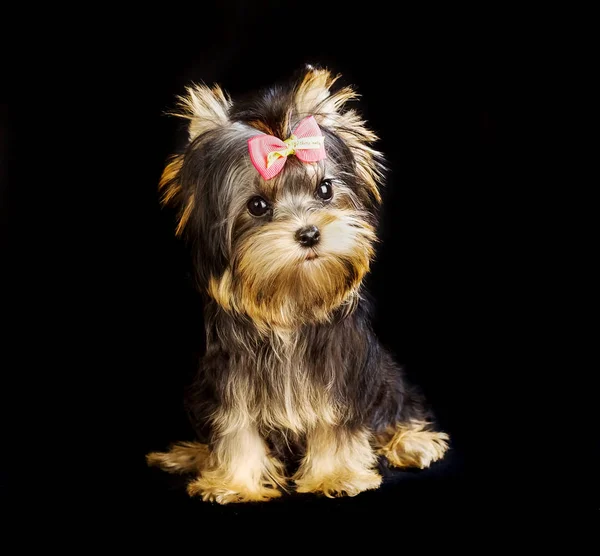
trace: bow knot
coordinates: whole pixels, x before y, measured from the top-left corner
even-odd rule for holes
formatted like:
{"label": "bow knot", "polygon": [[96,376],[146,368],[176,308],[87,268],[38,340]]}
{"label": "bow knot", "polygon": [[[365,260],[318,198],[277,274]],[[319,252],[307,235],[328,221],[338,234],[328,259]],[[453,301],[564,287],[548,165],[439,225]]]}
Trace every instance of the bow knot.
{"label": "bow knot", "polygon": [[265,180],[269,180],[279,173],[283,168],[288,156],[294,155],[304,162],[316,162],[326,158],[324,146],[324,138],[318,125],[313,116],[309,116],[300,122],[290,137],[284,141],[273,136],[265,135],[258,135],[249,139],[248,144],[252,163]]}

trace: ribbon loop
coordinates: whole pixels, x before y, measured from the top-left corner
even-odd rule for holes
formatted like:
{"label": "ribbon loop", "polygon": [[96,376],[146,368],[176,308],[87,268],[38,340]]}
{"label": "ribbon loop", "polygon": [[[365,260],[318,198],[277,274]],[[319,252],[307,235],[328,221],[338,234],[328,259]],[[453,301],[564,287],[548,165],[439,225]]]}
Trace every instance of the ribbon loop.
{"label": "ribbon loop", "polygon": [[263,178],[267,180],[271,179],[283,169],[288,156],[294,155],[303,162],[316,162],[326,158],[326,153],[324,147],[324,138],[318,125],[313,116],[309,116],[300,122],[290,137],[284,141],[275,137],[267,135],[258,135],[249,139],[248,144],[251,161]]}

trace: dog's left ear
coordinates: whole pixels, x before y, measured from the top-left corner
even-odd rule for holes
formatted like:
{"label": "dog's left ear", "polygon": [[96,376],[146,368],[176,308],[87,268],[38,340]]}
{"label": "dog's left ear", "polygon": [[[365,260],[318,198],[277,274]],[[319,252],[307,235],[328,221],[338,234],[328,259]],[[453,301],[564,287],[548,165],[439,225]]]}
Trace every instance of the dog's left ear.
{"label": "dog's left ear", "polygon": [[376,142],[378,138],[367,126],[365,122],[356,111],[345,107],[348,102],[357,99],[359,95],[350,87],[343,87],[333,92],[333,86],[340,76],[332,76],[327,69],[318,69],[308,66],[307,71],[296,87],[294,93],[294,106],[298,120],[312,114],[320,125],[328,128],[342,138],[352,151],[356,164],[356,171],[363,180],[377,204],[381,202],[379,186],[383,180],[383,157],[379,152],[372,148],[372,144]]}
{"label": "dog's left ear", "polygon": [[294,102],[297,114],[300,119],[312,114],[319,124],[329,127],[333,127],[340,114],[345,103],[358,97],[352,88],[346,86],[332,94],[331,89],[340,76],[334,76],[326,69],[319,69],[308,66],[306,72],[294,91]]}

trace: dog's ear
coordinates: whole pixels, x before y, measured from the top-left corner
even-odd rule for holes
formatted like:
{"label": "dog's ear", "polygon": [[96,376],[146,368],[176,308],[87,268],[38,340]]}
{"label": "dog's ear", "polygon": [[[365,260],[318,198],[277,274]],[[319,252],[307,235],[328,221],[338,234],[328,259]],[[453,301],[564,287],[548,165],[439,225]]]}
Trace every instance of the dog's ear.
{"label": "dog's ear", "polygon": [[304,75],[297,85],[294,92],[294,103],[298,117],[302,118],[309,115],[313,115],[319,124],[329,126],[339,115],[345,103],[357,97],[356,93],[349,87],[344,87],[334,93],[330,90],[340,76],[334,76],[326,69],[319,69],[308,66]]}
{"label": "dog's ear", "polygon": [[203,133],[222,126],[226,126],[229,122],[229,118],[228,113],[232,103],[230,99],[217,84],[211,88],[205,85],[196,85],[186,88],[187,94],[179,98],[178,109],[173,115],[189,120],[188,134],[190,142]]}
{"label": "dog's ear", "polygon": [[[190,142],[206,132],[229,125],[229,118],[228,113],[232,103],[219,86],[210,87],[196,84],[186,89],[186,95],[179,97],[178,110],[170,114],[188,120],[188,138]],[[195,196],[193,192],[186,192],[182,189],[179,178],[184,159],[184,155],[174,155],[168,161],[159,182],[159,189],[162,193],[161,199],[162,205],[172,205],[179,209],[178,221],[176,235],[181,235],[190,217],[195,204]]]}
{"label": "dog's ear", "polygon": [[319,124],[328,128],[342,138],[352,151],[356,164],[356,170],[377,203],[381,202],[379,186],[383,179],[383,157],[379,152],[372,148],[372,144],[378,140],[377,136],[367,127],[366,123],[354,109],[346,109],[345,105],[350,101],[357,99],[359,95],[350,87],[345,87],[332,91],[333,86],[340,76],[332,76],[327,69],[318,69],[308,66],[307,71],[296,87],[294,93],[294,103],[298,119],[312,114]]}

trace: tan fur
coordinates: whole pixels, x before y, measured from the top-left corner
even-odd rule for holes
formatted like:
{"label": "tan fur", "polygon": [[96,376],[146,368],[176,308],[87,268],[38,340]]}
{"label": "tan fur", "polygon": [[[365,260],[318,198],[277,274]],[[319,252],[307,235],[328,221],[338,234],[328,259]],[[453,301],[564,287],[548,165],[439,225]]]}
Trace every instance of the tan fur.
{"label": "tan fur", "polygon": [[231,483],[225,478],[218,473],[208,473],[188,484],[187,491],[190,496],[200,496],[205,501],[216,502],[220,504],[256,502],[265,502],[281,496],[281,492],[270,486],[260,486],[256,488],[249,488],[243,484],[235,484]]}
{"label": "tan fur", "polygon": [[400,423],[395,429],[391,429],[377,438],[377,451],[388,459],[392,465],[399,467],[410,467],[427,468],[434,462],[442,458],[448,449],[449,436],[445,433],[428,430],[428,423],[424,422]]}
{"label": "tan fur", "polygon": [[[272,129],[263,122],[259,121],[251,122],[251,126],[265,133],[280,136],[285,139],[290,132],[290,126],[311,113],[320,124],[329,127],[341,136],[352,150],[356,163],[356,170],[365,183],[377,202],[382,202],[379,188],[382,178],[379,168],[373,162],[378,153],[370,146],[377,140],[377,136],[367,128],[366,124],[354,110],[345,110],[345,104],[359,97],[351,87],[344,87],[332,93],[331,89],[339,77],[331,75],[328,70],[309,68],[294,92],[295,121],[292,121],[292,112],[288,111],[277,129]],[[228,112],[232,104],[230,99],[219,86],[194,85],[186,89],[186,95],[179,97],[178,110],[171,114],[189,120],[188,132],[190,141],[202,134],[213,129],[229,125]],[[194,205],[193,197],[181,198],[182,189],[176,178],[183,164],[183,156],[177,155],[169,160],[160,181],[159,188],[164,190],[162,197],[162,204],[177,203],[182,207],[176,233],[182,235]],[[274,180],[265,183],[272,187],[278,182]]]}
{"label": "tan fur", "polygon": [[[319,384],[309,379],[309,371],[302,364],[306,359],[305,353],[308,347],[300,341],[296,334],[272,335],[271,342],[274,350],[266,354],[260,362],[263,373],[269,373],[269,379],[264,381],[251,379],[248,375],[235,375],[227,387],[228,396],[226,402],[231,409],[227,412],[221,412],[214,416],[212,422],[219,434],[229,434],[241,429],[256,426],[263,435],[275,429],[286,435],[291,434],[300,436],[316,426],[336,426],[342,421],[343,415],[342,409],[332,401],[326,384]],[[324,367],[321,371],[325,382],[332,379],[333,369]],[[247,349],[252,350],[254,346],[248,345]]]}
{"label": "tan fur", "polygon": [[283,472],[283,465],[268,454],[266,443],[253,426],[249,424],[235,429],[235,422],[230,422],[235,413],[224,415],[216,422],[217,427],[226,423],[226,428],[216,439],[212,450],[203,444],[190,442],[176,444],[168,453],[152,453],[147,456],[148,465],[156,465],[171,473],[197,473],[197,478],[190,482],[187,489],[189,494],[200,496],[206,501],[215,501],[221,504],[256,501],[265,501],[282,495],[278,488],[285,489],[286,481]]}
{"label": "tan fur", "polygon": [[295,93],[295,103],[299,118],[312,114],[320,124],[330,128],[340,135],[352,150],[355,158],[358,173],[367,185],[377,202],[382,202],[378,184],[382,182],[382,175],[373,162],[374,157],[378,154],[370,145],[377,141],[377,136],[367,128],[366,122],[353,110],[344,110],[345,104],[360,97],[351,87],[344,87],[332,93],[331,89],[340,76],[333,77],[328,70],[309,68],[303,79],[298,86]]}
{"label": "tan fur", "polygon": [[331,128],[334,124],[336,115],[340,112],[345,103],[358,97],[354,90],[349,87],[344,87],[332,94],[331,89],[340,76],[332,76],[329,70],[309,68],[304,77],[297,87],[294,96],[294,101],[299,118],[314,114],[316,121]]}
{"label": "tan fur", "polygon": [[161,197],[161,203],[164,205],[171,203],[181,191],[181,187],[177,179],[179,173],[183,164],[183,155],[175,155],[170,157],[166,166],[161,176],[159,183],[159,190],[164,190]]}
{"label": "tan fur", "polygon": [[210,296],[226,311],[230,311],[232,307],[233,290],[232,289],[231,273],[228,268],[221,277],[220,279],[215,278],[214,276],[210,278],[207,291]]}
{"label": "tan fur", "polygon": [[[340,369],[325,360],[316,370],[304,335],[299,332],[303,324],[328,322],[336,310],[352,311],[360,297],[361,282],[369,270],[376,235],[355,191],[350,190],[332,159],[306,165],[290,157],[285,172],[270,181],[261,180],[248,157],[242,157],[230,169],[219,186],[229,204],[227,213],[215,223],[220,229],[230,265],[220,276],[211,276],[206,290],[224,311],[249,317],[262,337],[237,328],[228,340],[242,348],[230,351],[240,364],[256,365],[255,372],[231,374],[223,391],[220,409],[211,415],[212,444],[184,443],[173,446],[169,452],[148,454],[147,462],[174,473],[196,473],[196,477],[188,486],[188,493],[219,503],[266,501],[279,496],[286,486],[283,465],[270,454],[265,438],[274,430],[285,437],[306,440],[306,453],[294,478],[299,492],[315,492],[330,496],[351,495],[380,486],[381,478],[376,471],[377,454],[384,454],[393,465],[426,467],[446,452],[448,435],[429,431],[425,422],[400,425],[375,438],[367,429],[349,431],[344,425],[344,410],[330,393]],[[273,130],[263,121],[250,122],[250,127],[286,139],[290,127],[312,113],[319,124],[338,134],[352,150],[357,172],[377,203],[382,200],[378,189],[382,179],[377,161],[380,154],[371,147],[377,138],[355,111],[346,109],[346,104],[359,96],[349,86],[332,92],[336,79],[326,70],[309,69],[295,90],[292,104]],[[221,127],[223,150],[256,132],[245,124],[230,125],[228,114],[231,102],[219,87],[192,86],[180,100],[178,116],[189,120],[189,140]],[[160,180],[163,204],[176,204],[180,210],[176,234],[181,236],[202,199],[182,190],[178,177],[184,164],[182,154],[170,159]],[[249,197],[259,194],[273,201],[273,213],[259,226],[255,226],[246,208]],[[294,239],[295,231],[306,225],[317,225],[321,234],[319,243],[307,250]],[[321,179],[334,179],[334,198],[329,204],[316,203],[314,191]],[[270,344],[270,350],[260,350],[265,340]],[[246,359],[244,353],[256,354]]]}
{"label": "tan fur", "polygon": [[279,461],[269,455],[266,443],[252,423],[233,412],[223,412],[216,418],[214,423],[217,436],[209,456],[205,462],[199,477],[188,485],[188,492],[192,495],[199,495],[205,500],[217,501],[222,504],[233,502],[264,501],[281,495],[277,488],[285,488],[286,480],[283,474],[283,466]]}
{"label": "tan fur", "polygon": [[[227,97],[219,86],[209,87],[197,84],[186,88],[187,95],[179,97],[178,110],[169,114],[189,120],[188,133],[190,142],[205,132],[229,124],[228,111],[231,106],[231,100]],[[195,201],[193,193],[186,198],[181,198],[182,189],[177,177],[183,165],[183,155],[174,155],[169,160],[159,182],[159,189],[165,189],[160,200],[163,205],[178,203],[181,209],[175,235],[181,236],[193,210]]]}
{"label": "tan fur", "polygon": [[170,184],[177,176],[183,164],[183,155],[174,155],[169,158],[167,164],[161,176],[159,183],[159,190]]}
{"label": "tan fur", "polygon": [[[306,430],[307,450],[299,469],[293,478],[298,492],[318,493],[330,497],[346,495],[354,496],[365,490],[379,488],[382,479],[374,469],[378,454],[384,455],[393,466],[425,468],[443,457],[448,448],[448,434],[427,430],[429,424],[425,422],[403,423],[381,435],[374,437],[366,430],[350,432],[318,418],[315,425]],[[194,442],[177,443],[166,453],[152,453],[147,455],[147,462],[171,473],[196,473],[198,477],[188,484],[188,494],[201,496],[205,501],[214,501],[221,504],[269,500],[281,496],[280,488],[286,491],[286,481],[282,464],[270,455],[265,442],[253,424],[253,417],[248,412],[223,412],[215,420],[214,425],[220,433],[211,452],[207,445]]]}
{"label": "tan fur", "polygon": [[191,194],[188,198],[184,209],[182,213],[177,227],[175,233],[178,237],[182,234],[185,227],[191,215],[194,208],[195,202],[195,195]]}
{"label": "tan fur", "polygon": [[147,455],[146,458],[148,465],[157,466],[166,471],[172,473],[187,473],[195,471],[199,472],[203,467],[209,456],[209,449],[207,445],[194,442],[180,442],[170,448],[169,452],[164,453],[158,452],[153,452]]}
{"label": "tan fur", "polygon": [[[213,277],[209,283],[208,292],[224,309],[248,315],[259,329],[266,334],[274,328],[293,330],[305,322],[323,322],[328,320],[333,310],[345,304],[351,305],[356,301],[361,280],[369,270],[375,236],[374,229],[350,211],[332,210],[318,211],[305,218],[292,217],[283,221],[277,221],[264,225],[259,232],[247,238],[240,246],[236,269],[240,280],[234,285],[229,270],[221,278]],[[306,251],[295,242],[294,233],[300,227],[309,223],[317,226],[321,232],[321,241],[313,250],[319,256],[312,260],[306,260]],[[347,282],[347,270],[344,261],[351,261],[355,272],[352,282]]]}
{"label": "tan fur", "polygon": [[373,164],[373,160],[379,153],[369,145],[378,140],[378,137],[370,130],[366,126],[366,122],[362,120],[354,110],[349,110],[337,118],[335,128],[338,133],[352,150],[356,163],[356,170],[371,192],[379,204],[382,200],[378,184],[382,182],[383,177],[377,166]]}
{"label": "tan fur", "polygon": [[369,442],[371,434],[365,430],[353,432],[333,427],[326,427],[318,426],[307,434],[307,451],[299,469],[294,477],[298,492],[310,492],[321,493],[328,497],[345,495],[354,496],[365,490],[377,488],[381,482],[381,476],[373,469],[376,463],[377,458]]}
{"label": "tan fur", "polygon": [[275,131],[265,122],[261,120],[255,120],[248,122],[248,126],[249,125],[259,131],[268,135],[272,135]]}
{"label": "tan fur", "polygon": [[173,112],[172,115],[189,120],[188,134],[190,142],[203,133],[221,126],[225,126],[229,123],[228,112],[231,105],[231,101],[217,85],[211,88],[205,85],[196,84],[186,88],[187,95],[179,97],[179,111]]}
{"label": "tan fur", "polygon": [[179,221],[175,232],[177,236],[181,235],[192,213],[195,203],[195,198],[192,193],[185,202],[182,198],[183,191],[178,179],[178,175],[182,168],[184,159],[182,155],[174,155],[169,160],[164,170],[159,183],[159,190],[162,190],[161,205],[178,204],[180,209],[179,214]]}
{"label": "tan fur", "polygon": [[[257,172],[245,159],[229,173],[224,188],[237,188],[239,192],[231,204],[228,217],[224,224],[231,263],[221,276],[214,275],[208,280],[207,293],[227,312],[247,315],[263,335],[276,334],[285,335],[307,322],[327,322],[336,308],[350,312],[358,302],[361,282],[369,269],[376,239],[375,230],[366,220],[367,215],[361,212],[356,193],[340,180],[334,181],[334,205],[315,206],[310,184],[316,188],[323,175],[336,175],[337,169],[332,161],[327,161],[323,166],[290,162],[290,172],[297,172],[285,180],[276,179],[260,183],[260,192],[267,198],[276,199],[272,219],[238,240],[233,249],[234,227],[236,223],[253,224],[253,218],[246,209],[247,199],[257,192],[252,184]],[[318,256],[312,260],[306,260],[308,251],[299,245],[294,237],[297,230],[305,225],[316,225],[321,233],[321,241],[309,252]],[[285,186],[290,177],[307,184],[307,191],[294,192]],[[352,264],[354,275],[348,273],[348,264]]]}

